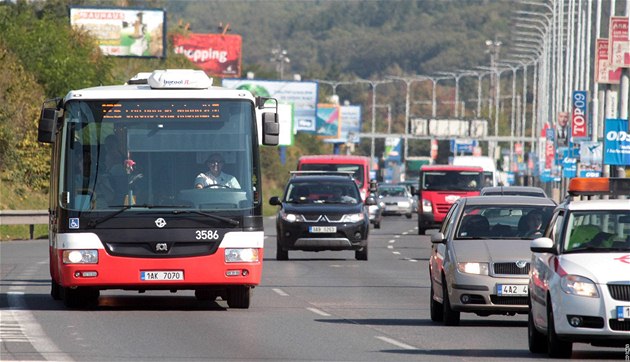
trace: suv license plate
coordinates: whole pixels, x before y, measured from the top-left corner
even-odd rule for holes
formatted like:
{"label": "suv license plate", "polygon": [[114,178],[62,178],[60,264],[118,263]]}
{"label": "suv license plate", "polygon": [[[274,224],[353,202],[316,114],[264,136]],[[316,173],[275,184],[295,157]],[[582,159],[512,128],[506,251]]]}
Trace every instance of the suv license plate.
{"label": "suv license plate", "polygon": [[630,319],[630,306],[617,306],[617,319],[621,321],[623,320]]}
{"label": "suv license plate", "polygon": [[335,233],[337,230],[336,226],[312,226],[310,227],[309,228],[309,232],[314,233]]}
{"label": "suv license plate", "polygon": [[502,284],[498,284],[497,287],[497,294],[500,296],[526,296],[528,293],[528,285],[518,285]]}
{"label": "suv license plate", "polygon": [[183,270],[177,270],[175,271],[141,271],[140,276],[141,280],[146,281],[184,281],[184,274]]}

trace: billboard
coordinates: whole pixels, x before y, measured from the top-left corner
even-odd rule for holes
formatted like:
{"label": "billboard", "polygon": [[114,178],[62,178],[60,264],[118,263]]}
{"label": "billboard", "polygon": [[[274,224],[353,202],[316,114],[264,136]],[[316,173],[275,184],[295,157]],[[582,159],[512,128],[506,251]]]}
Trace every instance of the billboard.
{"label": "billboard", "polygon": [[229,77],[233,78],[241,76],[242,41],[241,35],[207,34],[190,34],[186,35],[173,35],[174,52],[177,54],[183,54],[192,62],[209,75],[220,77]]}
{"label": "billboard", "polygon": [[316,129],[316,134],[320,136],[325,136],[339,138],[340,124],[340,109],[339,105],[333,104],[318,104],[317,110]]}
{"label": "billboard", "polygon": [[609,44],[608,39],[597,39],[596,42],[595,71],[595,82],[606,84],[619,84],[621,76],[621,69],[615,69],[610,66],[609,55]]}
{"label": "billboard", "polygon": [[628,17],[614,16],[610,18],[609,37],[609,58],[610,64],[613,68],[624,67],[630,67],[630,43],[628,35]]}
{"label": "billboard", "polygon": [[413,118],[411,122],[412,133],[417,136],[429,136],[443,138],[459,137],[466,138],[482,138],[488,136],[488,131],[487,120],[483,119],[462,120],[458,119],[429,119]]}
{"label": "billboard", "polygon": [[603,160],[604,164],[611,165],[630,165],[630,137],[627,132],[628,128],[628,120],[622,119],[606,119],[605,122],[604,153]]}
{"label": "billboard", "polygon": [[164,9],[108,8],[70,7],[70,23],[73,28],[85,31],[95,38],[103,54],[107,56],[136,57],[156,57],[161,58],[165,57],[166,44],[165,39],[166,30]]}
{"label": "billboard", "polygon": [[574,139],[579,138],[584,138],[588,137],[587,107],[587,91],[573,91],[572,101],[573,103],[573,107],[571,127],[571,134]]}
{"label": "billboard", "polygon": [[341,138],[342,142],[359,143],[360,139],[359,135],[361,131],[361,106],[349,105],[341,105],[340,108],[340,122],[341,128],[339,136]]}
{"label": "billboard", "polygon": [[255,96],[272,97],[277,99],[279,103],[286,103],[293,104],[294,108],[294,127],[295,131],[309,131],[314,133],[316,129],[316,123],[317,97],[318,88],[316,82],[280,81],[259,80],[245,79],[230,79],[224,78],[221,85],[228,88],[250,90]]}

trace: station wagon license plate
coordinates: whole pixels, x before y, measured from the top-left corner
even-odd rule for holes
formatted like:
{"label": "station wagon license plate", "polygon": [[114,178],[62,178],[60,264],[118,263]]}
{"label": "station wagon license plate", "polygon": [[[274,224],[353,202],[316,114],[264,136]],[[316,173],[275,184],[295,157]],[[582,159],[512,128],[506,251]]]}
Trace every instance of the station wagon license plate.
{"label": "station wagon license plate", "polygon": [[183,270],[176,270],[174,271],[141,271],[140,276],[141,280],[146,281],[184,281],[184,274]]}
{"label": "station wagon license plate", "polygon": [[630,319],[630,306],[617,306],[617,319],[621,321],[624,320]]}
{"label": "station wagon license plate", "polygon": [[497,286],[497,295],[502,296],[528,296],[528,285],[499,284]]}
{"label": "station wagon license plate", "polygon": [[310,226],[309,228],[309,232],[314,233],[335,233],[337,230],[336,226]]}

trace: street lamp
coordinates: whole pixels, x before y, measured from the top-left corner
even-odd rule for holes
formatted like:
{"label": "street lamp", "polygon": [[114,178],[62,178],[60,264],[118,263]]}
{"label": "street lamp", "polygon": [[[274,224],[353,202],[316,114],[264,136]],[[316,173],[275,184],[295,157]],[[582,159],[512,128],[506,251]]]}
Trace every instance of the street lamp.
{"label": "street lamp", "polygon": [[454,78],[455,80],[455,95],[454,114],[455,118],[459,118],[459,81],[463,76],[470,75],[476,75],[476,73],[474,73],[464,71],[464,72],[460,73],[446,72],[437,72],[438,74],[447,75]]}
{"label": "street lamp", "polygon": [[287,50],[279,48],[275,48],[273,49],[272,50],[272,56],[270,60],[270,61],[275,62],[276,62],[276,70],[280,76],[279,79],[283,80],[284,66],[284,65],[290,63],[290,57],[289,59]]}
{"label": "street lamp", "polygon": [[387,81],[383,80],[379,81],[373,80],[358,79],[355,83],[366,83],[370,85],[372,92],[372,115],[371,134],[372,132],[371,141],[371,158],[374,159],[375,153],[375,120],[376,98],[376,86],[380,84],[391,83],[391,81]]}
{"label": "street lamp", "polygon": [[410,101],[410,85],[414,82],[419,81],[423,81],[431,78],[424,76],[407,77],[395,76],[387,76],[388,79],[397,80],[402,81],[406,83],[406,90],[405,123],[405,130],[404,134],[405,138],[404,153],[404,160],[406,161],[408,157],[408,138],[407,138],[409,130],[409,125],[410,119],[409,121]]}
{"label": "street lamp", "polygon": [[392,122],[391,115],[391,105],[389,104],[378,104],[374,107],[383,108],[387,108],[387,118],[388,122],[387,133],[390,134],[391,134],[391,120]]}
{"label": "street lamp", "polygon": [[336,81],[324,80],[314,79],[315,82],[326,84],[332,87],[332,94],[331,98],[333,98],[334,99],[337,94],[336,95],[336,90],[339,85],[344,85],[353,84],[357,82],[349,81]]}

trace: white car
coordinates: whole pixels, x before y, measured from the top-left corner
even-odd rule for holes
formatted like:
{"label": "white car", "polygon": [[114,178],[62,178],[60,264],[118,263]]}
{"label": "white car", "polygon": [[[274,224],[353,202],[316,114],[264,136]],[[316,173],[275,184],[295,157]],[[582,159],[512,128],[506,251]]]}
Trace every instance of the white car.
{"label": "white car", "polygon": [[[558,206],[544,236],[531,241],[532,256],[529,285],[529,305],[528,332],[529,350],[534,353],[547,353],[552,357],[571,357],[573,342],[588,343],[597,346],[629,348],[630,342],[630,200],[623,199],[574,201],[570,198]],[[569,195],[619,194],[623,182],[626,191],[630,185],[630,179],[574,178],[569,185]]]}

